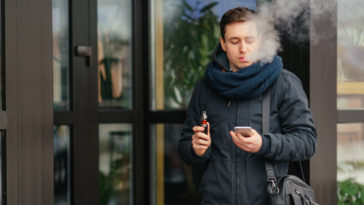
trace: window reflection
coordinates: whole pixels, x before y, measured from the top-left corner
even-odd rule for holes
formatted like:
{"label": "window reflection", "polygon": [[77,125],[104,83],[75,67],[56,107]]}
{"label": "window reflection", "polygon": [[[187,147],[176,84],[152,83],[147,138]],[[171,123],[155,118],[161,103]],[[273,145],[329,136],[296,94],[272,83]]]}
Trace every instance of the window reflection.
{"label": "window reflection", "polygon": [[4,204],[3,202],[5,198],[5,191],[6,189],[4,180],[6,179],[5,175],[3,171],[4,170],[6,169],[5,165],[6,165],[3,153],[7,152],[6,151],[5,135],[3,131],[0,131],[0,204]]}
{"label": "window reflection", "polygon": [[131,17],[132,5],[130,0],[118,1],[120,0],[98,0],[98,94],[99,106],[103,108],[119,108],[132,109],[132,54],[132,42],[131,33],[132,35]]}
{"label": "window reflection", "polygon": [[337,143],[337,167],[338,193],[339,204],[362,204],[363,202],[360,198],[364,193],[364,123],[353,123],[349,124],[338,124],[337,128],[338,134]]}
{"label": "window reflection", "polygon": [[338,60],[337,64],[338,96],[338,109],[363,109],[364,107],[364,47],[364,16],[363,12],[364,6],[364,2],[360,0],[354,0],[348,1],[340,0],[338,3],[338,31],[337,54]]}
{"label": "window reflection", "polygon": [[53,133],[54,137],[54,205],[70,205],[70,146],[70,127],[66,125],[58,125],[54,127]]}
{"label": "window reflection", "polygon": [[218,22],[218,13],[221,1],[193,1],[155,0],[152,13],[154,21],[152,31],[152,52],[154,56],[152,59],[152,94],[152,109],[183,109],[187,107],[193,88],[196,83],[204,74],[205,65],[209,62],[211,53],[218,42],[219,31]]}
{"label": "window reflection", "polygon": [[100,199],[100,204],[104,205],[125,204],[132,204],[132,148],[132,126],[129,124],[101,124],[99,127],[99,177]]}
{"label": "window reflection", "polygon": [[[4,78],[5,80],[4,71],[2,65],[3,65],[2,60],[3,62],[2,55],[3,57],[3,52],[2,47],[3,49],[2,43],[3,45],[2,38],[3,40],[2,35],[4,34],[0,33],[0,111],[4,110],[3,105],[4,104],[3,102],[5,94],[3,88]],[[1,5],[0,6],[0,27],[2,31],[2,17],[1,12],[3,11]]]}
{"label": "window reflection", "polygon": [[52,16],[53,24],[52,22],[53,30],[53,102],[54,110],[68,110],[70,106],[69,75],[69,17],[68,1],[60,0],[52,0]]}
{"label": "window reflection", "polygon": [[202,167],[192,167],[184,164],[179,155],[178,150],[178,142],[183,124],[156,124],[151,126],[153,143],[152,152],[153,160],[152,158],[154,168],[153,173],[154,190],[153,191],[154,204],[163,204],[167,205],[169,204],[178,205],[191,204],[189,205],[199,204],[198,184],[202,173]]}
{"label": "window reflection", "polygon": [[[2,66],[1,66],[2,64],[0,64],[0,107],[0,111],[3,111],[3,98],[4,94],[3,91],[4,93],[3,88],[3,75]],[[1,57],[0,58],[0,63],[1,63]],[[1,51],[0,54],[1,55]]]}
{"label": "window reflection", "polygon": [[[4,94],[3,91],[4,93],[3,88],[3,84],[2,86],[3,82],[3,76],[2,67],[0,64],[0,111],[3,111],[3,98]],[[1,56],[1,52],[0,54]],[[1,60],[0,62],[1,64]]]}

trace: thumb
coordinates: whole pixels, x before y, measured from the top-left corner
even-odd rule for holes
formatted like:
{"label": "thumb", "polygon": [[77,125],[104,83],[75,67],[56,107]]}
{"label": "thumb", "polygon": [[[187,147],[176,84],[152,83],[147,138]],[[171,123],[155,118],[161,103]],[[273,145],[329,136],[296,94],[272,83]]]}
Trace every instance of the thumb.
{"label": "thumb", "polygon": [[208,132],[207,133],[209,137],[210,135],[210,124],[211,123],[207,122]]}

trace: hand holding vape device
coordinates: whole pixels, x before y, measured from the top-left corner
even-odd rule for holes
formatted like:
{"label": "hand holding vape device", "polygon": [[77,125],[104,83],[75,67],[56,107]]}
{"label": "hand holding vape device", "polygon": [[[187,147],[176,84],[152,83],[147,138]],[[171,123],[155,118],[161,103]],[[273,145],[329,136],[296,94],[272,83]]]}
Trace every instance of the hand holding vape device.
{"label": "hand holding vape device", "polygon": [[240,133],[239,134],[245,137],[249,137],[253,135],[253,129],[251,127],[247,126],[237,126],[234,128],[234,132],[236,133]]}
{"label": "hand holding vape device", "polygon": [[204,132],[206,134],[208,134],[208,130],[207,117],[206,111],[203,111],[202,114],[202,118],[201,122],[202,120],[202,125],[201,125],[204,129],[203,133]]}

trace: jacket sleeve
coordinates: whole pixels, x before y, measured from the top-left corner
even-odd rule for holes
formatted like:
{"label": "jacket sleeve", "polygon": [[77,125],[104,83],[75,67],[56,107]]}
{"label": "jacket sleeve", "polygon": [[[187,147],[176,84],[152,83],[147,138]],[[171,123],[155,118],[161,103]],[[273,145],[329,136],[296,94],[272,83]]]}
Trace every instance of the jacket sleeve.
{"label": "jacket sleeve", "polygon": [[178,146],[179,153],[183,161],[188,164],[196,164],[205,162],[209,157],[211,150],[211,145],[207,150],[204,155],[200,156],[196,155],[192,147],[192,135],[194,134],[192,128],[201,124],[200,119],[201,121],[201,116],[202,112],[201,108],[203,101],[201,98],[201,88],[202,80],[196,86],[194,90],[190,101],[188,107],[186,114],[186,119],[184,123],[183,129],[181,133],[181,138],[179,139]]}
{"label": "jacket sleeve", "polygon": [[295,75],[291,74],[283,81],[283,88],[281,93],[278,97],[278,116],[281,129],[281,133],[270,133],[264,136],[270,144],[269,147],[263,156],[272,160],[279,161],[295,161],[309,159],[315,152],[317,138],[317,134],[314,125],[311,112],[308,106],[308,101],[300,81]]}

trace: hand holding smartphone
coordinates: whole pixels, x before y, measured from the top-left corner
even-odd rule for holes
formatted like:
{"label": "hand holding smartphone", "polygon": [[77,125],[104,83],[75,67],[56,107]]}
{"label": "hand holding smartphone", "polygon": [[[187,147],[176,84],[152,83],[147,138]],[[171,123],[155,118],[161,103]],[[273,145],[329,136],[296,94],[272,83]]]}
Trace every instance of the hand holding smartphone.
{"label": "hand holding smartphone", "polygon": [[247,126],[235,126],[234,128],[234,132],[237,133],[238,133],[243,136],[245,137],[249,137],[253,135],[253,129],[251,127]]}

